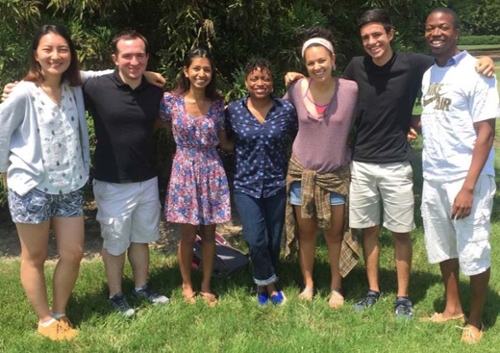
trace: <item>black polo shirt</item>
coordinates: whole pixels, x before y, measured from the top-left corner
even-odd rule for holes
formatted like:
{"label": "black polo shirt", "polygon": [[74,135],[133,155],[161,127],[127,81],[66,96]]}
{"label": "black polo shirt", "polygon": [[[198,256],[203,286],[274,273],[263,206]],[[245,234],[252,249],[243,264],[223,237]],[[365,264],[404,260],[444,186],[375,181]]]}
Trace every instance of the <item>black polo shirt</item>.
{"label": "black polo shirt", "polygon": [[97,180],[115,183],[124,183],[146,181],[156,176],[156,171],[151,159],[152,155],[154,122],[159,113],[159,107],[163,92],[161,88],[151,85],[143,78],[141,83],[135,90],[122,81],[117,70],[111,74],[93,78],[87,81],[83,86],[86,107],[90,112],[94,121],[97,143],[93,160],[95,169],[94,175]]}

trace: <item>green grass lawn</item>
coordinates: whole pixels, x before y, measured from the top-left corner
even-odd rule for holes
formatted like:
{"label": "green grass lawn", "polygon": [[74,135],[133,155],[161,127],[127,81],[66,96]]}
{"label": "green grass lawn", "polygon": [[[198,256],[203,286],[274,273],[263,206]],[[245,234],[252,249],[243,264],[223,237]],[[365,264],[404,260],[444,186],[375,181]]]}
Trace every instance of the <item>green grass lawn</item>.
{"label": "green grass lawn", "polygon": [[[81,333],[73,342],[52,342],[35,334],[37,319],[25,297],[18,277],[19,261],[0,259],[0,352],[246,352],[494,352],[498,352],[500,344],[500,326],[497,322],[500,310],[500,192],[496,193],[491,232],[492,256],[492,275],[483,317],[486,331],[483,341],[473,347],[460,344],[461,328],[454,323],[439,325],[421,322],[417,319],[444,309],[443,290],[438,266],[427,264],[419,206],[422,182],[420,160],[421,139],[413,143],[417,154],[414,165],[417,228],[412,234],[414,249],[410,296],[414,303],[415,318],[407,321],[395,319],[393,304],[395,299],[396,283],[393,254],[393,241],[386,231],[381,236],[381,285],[384,295],[377,305],[363,313],[355,313],[352,309],[353,303],[367,290],[363,262],[343,281],[348,294],[345,307],[335,310],[328,308],[329,274],[325,245],[321,241],[318,248],[315,277],[319,293],[312,302],[302,302],[297,299],[300,286],[300,270],[297,262],[283,262],[280,283],[290,301],[283,307],[258,307],[254,297],[250,270],[246,270],[234,279],[214,279],[214,289],[220,296],[220,304],[215,308],[209,308],[200,301],[192,306],[183,303],[179,286],[181,281],[175,258],[158,252],[152,254],[151,282],[172,298],[171,302],[164,307],[140,306],[137,318],[128,321],[110,310],[107,300],[107,289],[102,262],[98,259],[83,262],[79,278],[67,311]],[[468,312],[470,292],[467,277],[461,277],[462,300]],[[130,269],[127,265],[124,287],[127,293],[133,288]],[[47,265],[46,273],[49,289],[53,265]],[[500,168],[500,157],[497,153],[496,168]],[[195,283],[199,283],[199,274],[195,273]]]}
{"label": "green grass lawn", "polygon": [[497,88],[500,95],[500,93],[500,67],[495,70],[497,81]]}
{"label": "green grass lawn", "polygon": [[[234,279],[214,279],[214,288],[221,298],[219,307],[209,309],[201,301],[192,306],[183,304],[179,287],[180,281],[175,258],[156,252],[152,257],[151,281],[163,292],[171,296],[171,303],[163,307],[141,306],[137,318],[128,320],[111,311],[106,299],[107,292],[103,266],[100,260],[86,261],[82,264],[81,273],[68,308],[68,314],[80,330],[80,336],[72,342],[55,343],[35,335],[36,318],[24,296],[18,276],[19,261],[0,260],[0,295],[1,301],[0,330],[0,352],[412,352],[495,352],[500,344],[500,327],[497,323],[500,307],[500,213],[498,206],[494,212],[491,237],[492,247],[492,277],[484,314],[484,322],[487,328],[484,339],[480,344],[473,348],[460,344],[461,329],[453,323],[438,325],[419,322],[418,318],[443,309],[442,288],[438,267],[427,264],[421,221],[417,206],[416,211],[417,229],[411,234],[415,245],[410,298],[414,301],[416,319],[401,322],[394,318],[393,304],[396,290],[392,238],[386,233],[382,233],[381,286],[385,294],[376,306],[364,313],[353,313],[352,306],[356,299],[364,294],[367,286],[362,262],[345,280],[344,285],[348,291],[346,307],[332,311],[327,305],[329,274],[324,243],[319,245],[315,276],[319,294],[311,303],[297,301],[300,283],[300,274],[297,262],[284,262],[281,283],[289,299],[285,306],[258,308],[252,292],[251,273],[247,270]],[[420,201],[421,170],[418,159],[414,167],[416,177],[415,190],[417,205]],[[462,293],[465,309],[469,308],[469,295],[468,280],[464,277],[462,281]],[[127,266],[126,292],[132,289],[130,270]],[[53,267],[49,265],[46,272],[48,284]],[[417,152],[420,142],[416,141]]]}

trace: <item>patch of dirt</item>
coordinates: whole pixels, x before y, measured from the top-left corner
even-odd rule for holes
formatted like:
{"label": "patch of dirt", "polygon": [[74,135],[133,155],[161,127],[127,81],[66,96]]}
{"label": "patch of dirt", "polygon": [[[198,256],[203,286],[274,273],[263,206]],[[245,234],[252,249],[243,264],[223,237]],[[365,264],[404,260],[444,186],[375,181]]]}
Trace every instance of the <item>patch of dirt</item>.
{"label": "patch of dirt", "polygon": [[[94,202],[87,202],[84,207],[85,229],[84,254],[84,259],[90,260],[100,256],[100,250],[102,246],[102,239],[100,235],[100,225],[95,219],[97,211]],[[9,259],[19,258],[21,253],[19,240],[15,226],[11,219],[10,214],[7,207],[0,209],[0,258]],[[163,215],[160,224],[160,239],[149,247],[153,249],[163,252],[168,255],[176,253],[177,245],[180,238],[180,228],[178,224],[169,223],[164,220]],[[233,212],[232,221],[217,226],[217,231],[221,234],[232,244],[238,246],[242,242],[241,231],[241,225],[236,212]],[[52,233],[49,240],[49,260],[54,260],[57,256],[56,243]]]}

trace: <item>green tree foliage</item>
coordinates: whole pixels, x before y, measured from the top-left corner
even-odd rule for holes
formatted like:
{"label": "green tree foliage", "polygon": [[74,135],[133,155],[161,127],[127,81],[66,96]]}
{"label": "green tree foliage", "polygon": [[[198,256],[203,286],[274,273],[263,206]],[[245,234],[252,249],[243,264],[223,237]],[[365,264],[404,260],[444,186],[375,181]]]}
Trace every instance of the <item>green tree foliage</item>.
{"label": "green tree foliage", "polygon": [[455,10],[459,16],[461,21],[462,33],[474,35],[498,35],[500,32],[500,2],[491,0],[453,0],[446,3]]}
{"label": "green tree foliage", "polygon": [[[388,8],[391,13],[397,32],[395,47],[407,50],[417,50],[423,48],[421,36],[423,22],[429,10],[444,2],[425,0],[384,0],[378,1],[356,0],[296,0],[292,1],[274,0],[163,0],[159,1],[147,0],[0,0],[0,18],[3,23],[0,31],[4,64],[0,70],[2,83],[13,78],[22,76],[26,67],[26,44],[40,22],[56,22],[69,28],[77,45],[80,58],[85,68],[107,68],[111,67],[109,43],[114,34],[125,28],[136,28],[149,39],[151,47],[150,68],[164,73],[169,79],[169,86],[172,86],[186,51],[197,45],[203,45],[213,49],[221,79],[221,87],[231,99],[241,94],[241,86],[231,93],[235,79],[241,80],[241,67],[248,58],[254,56],[265,56],[273,62],[277,83],[281,82],[282,74],[289,70],[303,70],[299,54],[301,40],[305,30],[312,25],[321,25],[331,29],[337,38],[337,54],[340,68],[344,67],[352,56],[362,54],[357,19],[364,10],[376,7]],[[13,61],[16,65],[8,66],[5,61]],[[9,70],[11,75],[2,75]]]}
{"label": "green tree foliage", "polygon": [[40,18],[40,8],[41,2],[37,0],[0,0],[0,36],[0,81],[9,81],[19,77],[20,69],[26,66],[29,43],[29,37]]}
{"label": "green tree foliage", "polygon": [[[337,65],[340,71],[354,55],[362,55],[363,51],[359,37],[358,18],[363,12],[371,8],[387,8],[390,12],[397,31],[394,47],[401,50],[420,50],[424,48],[422,37],[425,18],[429,10],[444,3],[434,0],[286,0],[78,0],[0,0],[0,85],[22,77],[26,73],[30,39],[36,28],[42,23],[57,23],[65,26],[71,31],[84,69],[102,69],[112,67],[109,44],[114,34],[126,28],[136,29],[146,36],[150,43],[150,62],[149,69],[161,72],[167,79],[167,89],[171,89],[180,70],[185,53],[193,46],[202,45],[212,49],[216,64],[220,87],[227,100],[239,98],[245,93],[243,66],[250,57],[265,57],[274,64],[275,93],[279,95],[284,92],[282,76],[288,71],[304,71],[299,52],[304,32],[309,26],[320,25],[330,29],[336,37]],[[170,152],[162,154],[170,156]]]}

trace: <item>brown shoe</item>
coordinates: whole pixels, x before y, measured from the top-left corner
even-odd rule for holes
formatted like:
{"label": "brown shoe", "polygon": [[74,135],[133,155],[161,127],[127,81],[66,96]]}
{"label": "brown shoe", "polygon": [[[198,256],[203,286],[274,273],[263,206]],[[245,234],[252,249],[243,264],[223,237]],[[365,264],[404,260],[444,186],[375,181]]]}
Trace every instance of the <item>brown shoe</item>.
{"label": "brown shoe", "polygon": [[38,333],[43,336],[55,341],[64,340],[70,340],[76,337],[78,333],[78,331],[72,328],[71,322],[66,317],[62,317],[62,318],[55,320],[49,325],[45,327],[38,325]]}
{"label": "brown shoe", "polygon": [[461,314],[449,317],[443,317],[443,313],[437,313],[437,312],[432,315],[433,316],[420,318],[421,323],[422,322],[443,323],[450,321],[458,320],[459,321],[463,323],[467,322],[466,321],[466,317],[463,313]]}
{"label": "brown shoe", "polygon": [[191,304],[191,305],[196,303],[196,293],[194,292],[190,295],[183,295],[183,301],[187,304]]}
{"label": "brown shoe", "polygon": [[344,296],[339,292],[335,290],[332,290],[329,301],[328,303],[330,308],[338,308],[343,306],[344,304]]}
{"label": "brown shoe", "polygon": [[473,344],[477,343],[481,340],[483,335],[484,326],[485,325],[481,324],[481,328],[479,329],[472,325],[468,324],[464,327],[462,334],[461,341],[468,344]]}
{"label": "brown shoe", "polygon": [[200,292],[200,295],[203,301],[210,307],[214,307],[218,304],[218,300],[216,296],[212,293],[206,292]]}

